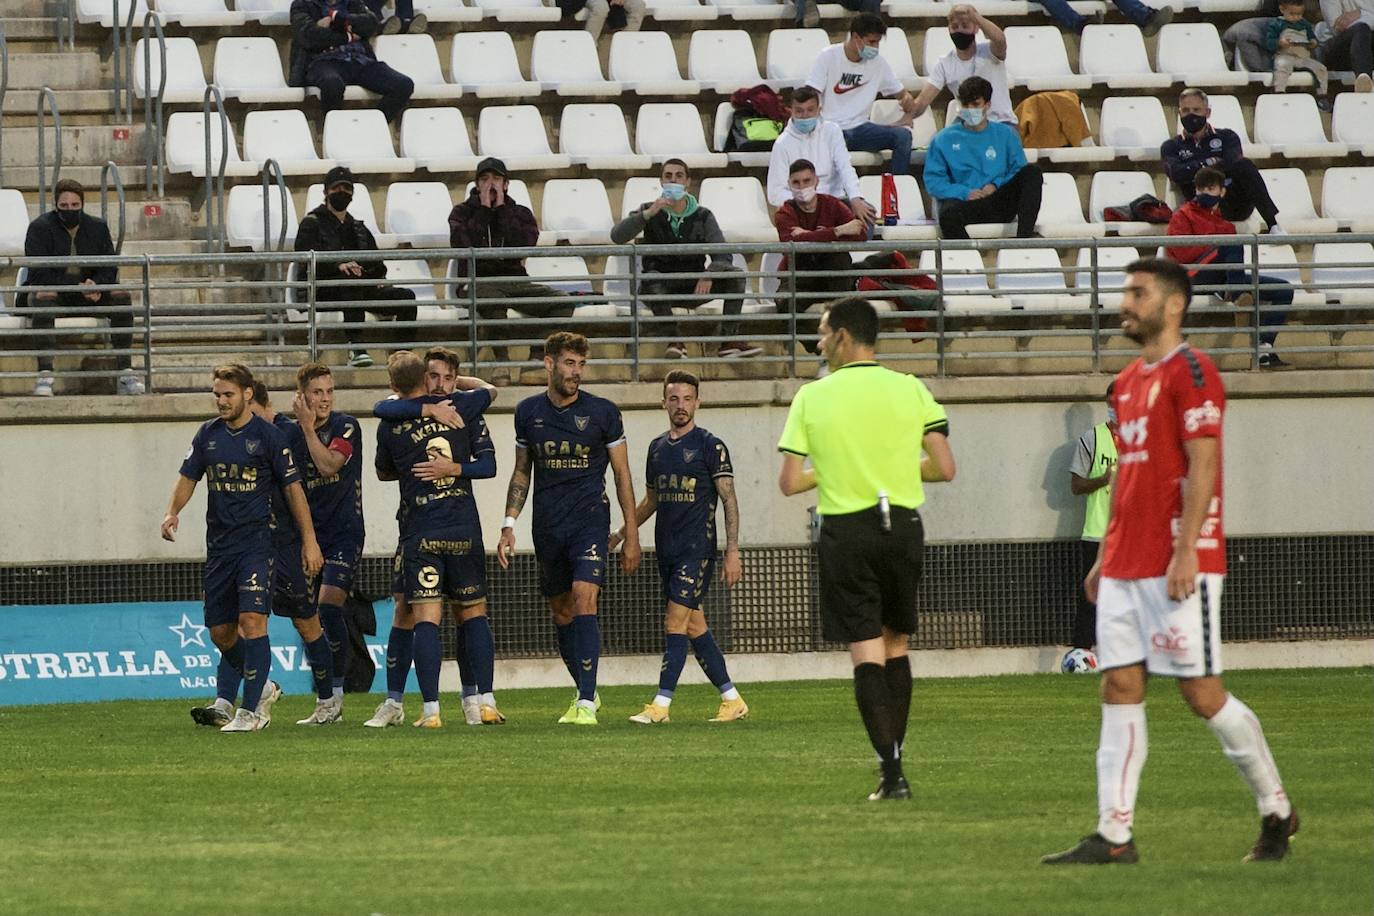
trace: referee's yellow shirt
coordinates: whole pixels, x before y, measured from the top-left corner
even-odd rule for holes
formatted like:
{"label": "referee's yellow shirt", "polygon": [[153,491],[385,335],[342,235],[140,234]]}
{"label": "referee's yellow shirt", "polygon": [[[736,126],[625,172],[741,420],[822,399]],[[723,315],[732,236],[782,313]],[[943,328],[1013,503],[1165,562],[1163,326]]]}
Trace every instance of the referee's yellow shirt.
{"label": "referee's yellow shirt", "polygon": [[925,502],[920,470],[925,433],[948,428],[946,412],[917,377],[886,369],[875,362],[848,363],[828,376],[802,386],[793,399],[778,449],[810,459],[817,478],[820,514],[827,516],[858,512],[877,505],[879,491],[886,491],[891,505],[915,509]]}

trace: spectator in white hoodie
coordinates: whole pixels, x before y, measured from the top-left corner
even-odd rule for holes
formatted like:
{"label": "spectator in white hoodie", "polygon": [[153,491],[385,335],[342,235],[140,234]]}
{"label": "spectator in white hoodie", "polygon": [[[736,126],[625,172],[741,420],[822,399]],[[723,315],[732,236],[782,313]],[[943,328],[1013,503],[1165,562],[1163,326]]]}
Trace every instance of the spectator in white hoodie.
{"label": "spectator in white hoodie", "polygon": [[818,192],[847,201],[855,216],[872,225],[875,215],[874,208],[860,196],[858,179],[842,131],[837,125],[822,118],[820,93],[812,86],[802,86],[793,91],[790,106],[790,118],[784,130],[774,143],[771,154],[767,182],[767,201],[776,208],[793,199],[793,192],[789,186],[789,170],[793,162],[806,160],[814,164],[818,183]]}

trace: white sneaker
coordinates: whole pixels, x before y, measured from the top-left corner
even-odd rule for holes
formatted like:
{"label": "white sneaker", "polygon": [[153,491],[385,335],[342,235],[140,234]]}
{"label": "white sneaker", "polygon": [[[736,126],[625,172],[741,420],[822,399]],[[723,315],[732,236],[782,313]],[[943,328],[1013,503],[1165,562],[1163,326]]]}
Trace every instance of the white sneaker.
{"label": "white sneaker", "polygon": [[33,396],[44,397],[50,397],[54,396],[54,388],[55,379],[51,374],[46,373],[38,375],[33,392]]}
{"label": "white sneaker", "polygon": [[134,396],[143,395],[146,391],[143,382],[138,379],[139,378],[130,372],[120,376],[117,383],[117,391],[119,395]]}
{"label": "white sneaker", "polygon": [[378,706],[373,716],[364,722],[364,727],[375,728],[384,728],[390,726],[405,724],[405,716],[403,705],[388,698]]}
{"label": "white sneaker", "polygon": [[266,729],[270,724],[271,719],[244,708],[239,708],[233,720],[219,730],[224,733],[250,732]]}
{"label": "white sneaker", "polygon": [[355,368],[366,368],[374,365],[374,361],[366,350],[351,350],[348,366]]}
{"label": "white sneaker", "polygon": [[1287,231],[1283,229],[1280,225],[1276,224],[1268,229],[1267,234],[1269,236],[1284,236],[1288,235]]}
{"label": "white sneaker", "polygon": [[480,695],[464,696],[462,702],[465,723],[470,726],[479,726],[483,724],[481,714],[481,699]]}
{"label": "white sneaker", "polygon": [[281,687],[273,680],[269,680],[257,707],[256,714],[270,723],[271,717],[271,709],[282,695]]}
{"label": "white sneaker", "polygon": [[324,700],[318,700],[314,710],[309,717],[297,721],[296,725],[325,725],[343,721],[343,708],[342,699],[337,697],[331,697]]}

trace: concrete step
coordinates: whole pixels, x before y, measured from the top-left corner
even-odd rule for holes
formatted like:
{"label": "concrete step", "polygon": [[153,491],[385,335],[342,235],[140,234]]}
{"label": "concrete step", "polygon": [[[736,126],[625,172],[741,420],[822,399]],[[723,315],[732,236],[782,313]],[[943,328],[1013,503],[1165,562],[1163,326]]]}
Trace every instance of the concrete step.
{"label": "concrete step", "polygon": [[[63,127],[60,132],[61,154],[60,162],[65,167],[113,161],[120,165],[130,165],[144,162],[144,143],[145,129],[141,121],[134,124],[112,124]],[[37,165],[38,143],[38,131],[37,127],[7,126],[5,130],[2,164],[7,168]],[[49,121],[44,138],[44,152],[50,164],[56,152],[57,139]]]}
{"label": "concrete step", "polygon": [[[0,19],[0,26],[3,30],[12,55],[19,51],[57,51],[58,19],[50,16],[30,16],[8,15]],[[16,2],[7,2],[7,13],[13,10]]]}
{"label": "concrete step", "polygon": [[[5,167],[3,174],[3,186],[23,191],[30,202],[31,211],[38,188],[38,170],[35,165]],[[73,166],[63,165],[59,178],[74,178],[88,188],[98,189],[100,184],[101,166]],[[117,167],[120,178],[126,188],[142,188],[144,180],[144,165],[124,164]],[[53,169],[47,168],[47,186],[50,190],[53,180]]]}
{"label": "concrete step", "polygon": [[[73,114],[106,114],[113,118],[114,98],[112,89],[54,89],[59,111],[64,119]],[[7,126],[34,125],[39,91],[35,89],[10,89],[5,96],[3,110],[6,116]],[[142,106],[135,106],[136,121],[142,122]]]}
{"label": "concrete step", "polygon": [[108,85],[111,75],[110,65],[96,51],[67,51],[63,52],[22,53],[10,55],[9,85],[11,89],[50,87],[55,89],[60,88],[95,89]]}

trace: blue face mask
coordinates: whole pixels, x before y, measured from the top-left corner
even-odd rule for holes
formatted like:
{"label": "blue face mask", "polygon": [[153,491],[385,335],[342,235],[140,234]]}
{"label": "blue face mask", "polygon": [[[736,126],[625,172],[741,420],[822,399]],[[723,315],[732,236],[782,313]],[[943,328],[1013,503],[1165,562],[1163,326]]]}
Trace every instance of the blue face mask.
{"label": "blue face mask", "polygon": [[819,121],[819,117],[811,117],[809,118],[792,118],[792,123],[801,134],[809,134],[815,130]]}
{"label": "blue face mask", "polygon": [[1199,207],[1206,209],[1211,209],[1217,206],[1221,202],[1221,197],[1217,195],[1199,193],[1195,195],[1194,200]]}
{"label": "blue face mask", "polygon": [[862,60],[872,60],[878,57],[880,52],[879,48],[865,45],[860,47],[859,51],[859,55]]}
{"label": "blue face mask", "polygon": [[662,196],[671,201],[675,202],[682,199],[687,194],[685,185],[674,183],[663,183],[661,186],[662,192]]}
{"label": "blue face mask", "polygon": [[960,108],[959,118],[966,124],[971,127],[976,127],[984,121],[985,117],[985,113],[984,109],[978,108]]}

